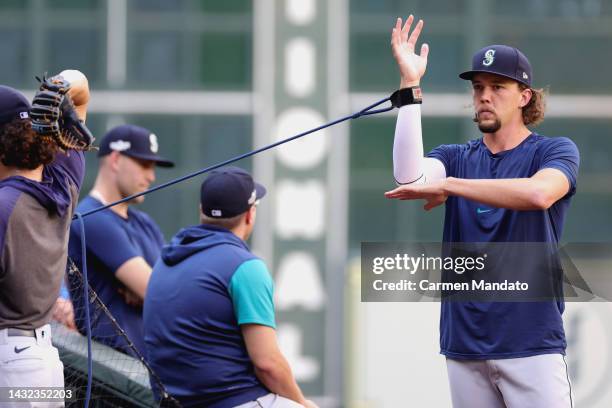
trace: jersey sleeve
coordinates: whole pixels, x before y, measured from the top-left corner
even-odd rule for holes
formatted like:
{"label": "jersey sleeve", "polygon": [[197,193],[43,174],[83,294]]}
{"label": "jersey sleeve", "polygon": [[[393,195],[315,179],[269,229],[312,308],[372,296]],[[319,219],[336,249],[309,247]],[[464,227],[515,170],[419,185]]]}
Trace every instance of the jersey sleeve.
{"label": "jersey sleeve", "polygon": [[579,165],[580,158],[578,149],[574,142],[567,138],[563,137],[549,139],[552,141],[547,145],[542,154],[539,170],[546,168],[553,168],[561,171],[568,179],[570,186],[568,195],[572,195],[576,193],[576,188]]}
{"label": "jersey sleeve", "polygon": [[145,219],[147,224],[151,231],[152,238],[160,249],[162,247],[166,244],[165,238],[159,226],[153,220],[147,213],[141,212]]}
{"label": "jersey sleeve", "polygon": [[276,328],[275,319],[273,297],[273,281],[264,262],[258,259],[254,259],[242,263],[235,272],[230,281],[229,289],[229,293],[232,299],[236,319],[239,325],[246,324],[258,324]]}
{"label": "jersey sleeve", "polygon": [[453,177],[456,175],[455,168],[456,157],[457,157],[459,150],[459,145],[455,144],[450,144],[448,145],[441,145],[431,150],[426,156],[432,158],[439,160],[444,166],[446,173],[446,177]]}
{"label": "jersey sleeve", "polygon": [[67,154],[62,152],[58,152],[53,162],[49,166],[55,171],[60,171],[68,176],[72,182],[76,185],[79,190],[81,188],[85,172],[85,160],[83,152],[71,150]]}
{"label": "jersey sleeve", "polygon": [[[141,256],[139,251],[123,228],[105,212],[111,210],[106,210],[100,213],[94,214],[89,217],[83,219],[86,237],[86,244],[88,253],[93,255],[110,270],[116,273],[117,269],[127,261],[135,257]],[[71,227],[70,247],[73,251],[81,248],[80,239],[80,229],[79,220],[74,220]],[[80,259],[80,255],[76,258]]]}
{"label": "jersey sleeve", "polygon": [[[17,189],[9,187],[0,187],[0,260],[4,260],[3,256],[5,239],[10,217],[19,197],[21,193]],[[3,265],[0,263],[0,278],[2,278],[3,272]]]}

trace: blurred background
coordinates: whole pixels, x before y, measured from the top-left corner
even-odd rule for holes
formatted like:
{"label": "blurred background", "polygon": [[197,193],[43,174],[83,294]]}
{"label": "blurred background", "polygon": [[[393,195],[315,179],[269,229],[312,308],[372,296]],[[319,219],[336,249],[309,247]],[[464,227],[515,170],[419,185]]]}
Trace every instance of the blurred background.
{"label": "blurred background", "polygon": [[[421,39],[430,44],[429,66],[424,80],[423,131],[426,151],[442,143],[458,143],[480,136],[471,119],[469,86],[456,75],[469,66],[473,51],[497,42],[519,47],[533,64],[535,86],[550,89],[548,117],[536,131],[549,136],[569,136],[579,147],[582,160],[577,190],[565,227],[564,242],[608,241],[612,223],[612,81],[609,73],[612,62],[612,0],[264,0],[3,0],[0,4],[0,82],[34,95],[34,75],[76,67],[88,76],[93,93],[87,124],[98,138],[116,124],[132,123],[147,127],[159,136],[161,154],[179,163],[173,170],[159,169],[157,184],[297,133],[362,108],[392,93],[400,82],[390,50],[389,36],[396,17],[412,13],[426,21]],[[438,304],[366,304],[360,302],[358,265],[361,241],[440,241],[444,210],[421,211],[421,204],[385,200],[383,192],[393,187],[392,148],[395,113],[342,124],[237,164],[250,170],[269,188],[269,194],[258,210],[258,225],[251,245],[267,262],[275,277],[280,341],[305,392],[325,407],[357,407],[450,406],[444,359],[438,353]],[[568,305],[565,319],[569,345],[568,360],[578,407],[612,407],[612,392],[609,380],[612,373],[612,309],[608,303]],[[182,226],[197,223],[199,178],[150,195],[142,206],[159,223],[168,239]],[[97,167],[96,154],[89,154],[85,194],[93,183]]]}

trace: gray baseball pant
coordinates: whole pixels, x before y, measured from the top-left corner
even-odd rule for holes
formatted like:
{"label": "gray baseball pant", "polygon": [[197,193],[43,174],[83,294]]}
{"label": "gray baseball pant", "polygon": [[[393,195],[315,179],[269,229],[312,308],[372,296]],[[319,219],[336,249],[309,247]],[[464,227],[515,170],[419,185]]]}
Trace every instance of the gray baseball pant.
{"label": "gray baseball pant", "polygon": [[447,368],[450,386],[453,408],[575,408],[567,367],[564,356],[560,354],[544,354],[530,357],[489,360],[458,360],[447,358]]}
{"label": "gray baseball pant", "polygon": [[270,393],[257,399],[257,400],[248,402],[235,407],[236,408],[302,408],[304,406],[294,401],[278,395],[273,393]]}

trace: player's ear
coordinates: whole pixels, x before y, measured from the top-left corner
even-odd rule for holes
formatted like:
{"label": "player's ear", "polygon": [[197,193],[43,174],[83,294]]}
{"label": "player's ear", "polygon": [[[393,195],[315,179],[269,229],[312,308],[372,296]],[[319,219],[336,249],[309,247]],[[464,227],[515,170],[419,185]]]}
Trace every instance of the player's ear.
{"label": "player's ear", "polygon": [[118,163],[120,159],[120,153],[116,151],[112,151],[107,155],[103,157],[100,159],[102,162],[104,167],[108,168],[109,169],[114,172],[116,172],[118,168]]}
{"label": "player's ear", "polygon": [[120,152],[116,151],[112,151],[108,156],[112,161],[118,161],[118,160],[120,156]]}
{"label": "player's ear", "polygon": [[200,223],[204,223],[203,213],[201,203],[198,205],[199,211],[198,215],[199,217]]}
{"label": "player's ear", "polygon": [[255,222],[256,210],[256,206],[254,205],[249,208],[249,209],[246,213],[245,217],[245,221],[247,225],[250,225],[254,223]]}
{"label": "player's ear", "polygon": [[531,88],[523,88],[525,89],[520,89],[521,91],[520,108],[522,108],[526,106],[530,101],[533,96],[533,92]]}

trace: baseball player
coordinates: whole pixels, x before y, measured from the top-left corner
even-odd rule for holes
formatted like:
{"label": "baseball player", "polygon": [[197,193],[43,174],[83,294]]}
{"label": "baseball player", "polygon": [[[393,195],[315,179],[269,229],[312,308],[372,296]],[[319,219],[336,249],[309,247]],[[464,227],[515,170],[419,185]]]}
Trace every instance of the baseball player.
{"label": "baseball player", "polygon": [[[392,51],[400,71],[404,105],[399,109],[393,149],[394,175],[399,187],[386,193],[387,198],[413,200],[422,198],[426,210],[446,204],[443,242],[541,242],[558,244],[571,198],[575,194],[580,152],[571,140],[563,137],[551,138],[539,135],[527,127],[543,120],[544,104],[542,91],[532,87],[532,69],[526,56],[515,48],[503,45],[486,46],[474,54],[471,70],[461,73],[460,77],[471,82],[476,124],[483,136],[463,144],[439,146],[423,157],[419,85],[427,64],[428,46],[423,44],[419,54],[415,53],[415,47],[423,26],[422,20],[410,31],[414,18],[410,16],[405,25],[398,19],[391,36]],[[461,302],[443,301],[441,308],[440,335],[441,353],[446,356],[452,401],[455,408],[473,407],[502,408],[548,407],[569,408],[574,402],[564,357],[566,344],[561,315],[564,309],[563,301],[531,302]]]}
{"label": "baseball player", "polygon": [[[70,150],[68,144],[76,141],[82,135],[80,149],[87,149],[93,140],[81,121],[85,120],[89,96],[88,81],[79,71],[66,70],[56,77],[42,80],[41,89],[34,98],[32,106],[17,90],[0,85],[0,372],[0,387],[9,387],[14,390],[24,387],[64,387],[63,366],[51,341],[52,332],[49,323],[65,271],[69,224],[75,208],[84,173],[84,157],[82,151]],[[20,402],[14,406],[53,407],[64,405],[63,400],[55,403]],[[58,122],[50,123],[50,118],[60,118],[63,127],[61,133],[46,133],[51,129],[58,129]],[[76,133],[69,135],[65,130],[73,126]],[[0,406],[13,406],[5,401]]]}
{"label": "baseball player", "polygon": [[[144,195],[129,202],[122,203],[84,218],[89,284],[96,292],[141,354],[144,354],[142,318],[142,306],[152,267],[159,257],[164,238],[157,224],[145,213],[132,208],[132,204],[143,203]],[[146,190],[155,179],[155,166],[172,167],[174,163],[158,155],[159,144],[156,135],[142,127],[131,125],[120,125],[110,130],[101,141],[98,153],[99,169],[93,188],[77,207],[78,212],[85,212]],[[122,336],[118,335],[105,313],[95,313],[92,320],[92,336],[98,341],[124,352],[134,354]],[[70,282],[71,295],[76,311],[75,321],[80,331],[85,334],[85,310],[80,282]],[[82,268],[81,249],[81,230],[79,221],[74,221],[70,230],[69,254],[78,267]],[[96,310],[92,302],[90,310]]]}
{"label": "baseball player", "polygon": [[246,242],[254,227],[257,202],[267,193],[264,187],[254,182],[249,173],[236,167],[227,167],[211,173],[201,186],[201,225],[188,227],[181,230],[164,249],[160,260],[154,268],[144,305],[145,339],[149,362],[171,394],[186,407],[239,408],[316,408],[313,403],[305,399],[286,360],[278,348],[273,300],[273,282],[265,264],[251,253]]}

